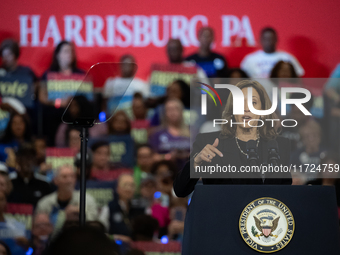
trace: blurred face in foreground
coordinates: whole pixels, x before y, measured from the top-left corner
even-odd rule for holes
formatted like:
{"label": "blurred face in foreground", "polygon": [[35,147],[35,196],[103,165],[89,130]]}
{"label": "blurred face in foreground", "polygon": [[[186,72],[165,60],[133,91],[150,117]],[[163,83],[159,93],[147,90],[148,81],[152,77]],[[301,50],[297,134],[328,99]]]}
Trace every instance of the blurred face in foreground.
{"label": "blurred face in foreground", "polygon": [[272,53],[275,52],[276,48],[277,39],[276,34],[270,31],[265,31],[261,36],[261,44],[264,52],[268,53]]}

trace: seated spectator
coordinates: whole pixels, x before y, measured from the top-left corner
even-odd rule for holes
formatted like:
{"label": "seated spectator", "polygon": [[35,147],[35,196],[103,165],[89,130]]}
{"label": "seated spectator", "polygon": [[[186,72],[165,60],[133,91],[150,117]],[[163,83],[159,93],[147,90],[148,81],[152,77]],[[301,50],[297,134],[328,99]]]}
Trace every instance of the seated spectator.
{"label": "seated spectator", "polygon": [[122,174],[117,181],[117,185],[116,194],[113,201],[109,205],[109,213],[105,212],[107,219],[109,223],[109,233],[114,235],[114,238],[126,242],[131,242],[132,229],[131,220],[138,215],[144,214],[144,208],[135,207],[131,202],[134,195],[136,186],[132,175]]}
{"label": "seated spectator", "polygon": [[292,55],[286,52],[277,50],[277,31],[270,27],[266,27],[261,30],[260,41],[262,48],[261,50],[258,50],[245,56],[240,65],[241,69],[245,71],[251,78],[268,78],[270,75],[270,73],[276,63],[281,60],[291,63],[296,71],[298,76],[300,77],[304,75],[304,70],[296,58]]}
{"label": "seated spectator", "polygon": [[[26,76],[27,81],[31,81],[32,87],[27,92],[32,94],[28,96],[31,96],[37,93],[39,84],[38,79],[34,72],[33,72],[31,68],[24,66],[18,64],[18,59],[20,55],[20,51],[19,44],[15,41],[11,39],[5,39],[1,44],[0,49],[0,53],[2,65],[0,68],[0,70],[5,71],[6,76],[13,77],[21,77],[21,79]],[[29,116],[33,121],[36,125],[37,116],[36,111],[37,110],[34,99],[31,107],[27,108]],[[25,103],[23,100],[20,102]],[[7,95],[2,95],[5,96]]]}
{"label": "seated spectator", "polygon": [[136,185],[136,190],[137,194],[138,194],[140,190],[139,189],[141,181],[149,176],[151,172],[151,167],[153,163],[153,152],[150,146],[146,144],[143,144],[138,147],[136,151],[137,157],[137,162],[135,167],[134,168],[134,178]]}
{"label": "seated spectator", "polygon": [[81,75],[86,73],[77,67],[77,61],[75,52],[75,48],[73,43],[68,41],[60,41],[54,50],[52,58],[51,65],[48,70],[45,71],[41,79],[41,84],[39,92],[39,100],[42,104],[43,131],[45,136],[49,138],[48,142],[49,146],[53,146],[55,141],[55,136],[65,109],[69,102],[71,98],[62,98],[59,100],[52,100],[48,98],[47,84],[48,76],[51,73],[59,74],[63,77],[69,77],[75,74]]}
{"label": "seated spectator", "polygon": [[[6,129],[4,135],[0,141],[1,147],[5,149],[0,150],[0,161],[5,162],[10,153],[14,153],[21,144],[26,143],[31,143],[31,136],[30,121],[28,115],[22,114],[14,113],[11,117],[8,124]],[[10,164],[9,167],[15,167]]]}
{"label": "seated spectator", "polygon": [[143,97],[148,97],[150,88],[147,83],[139,78],[136,77],[134,78],[137,68],[136,61],[134,57],[129,54],[125,54],[120,59],[120,77],[115,77],[107,79],[104,86],[104,96],[108,102],[109,113],[117,109],[110,109],[110,100],[119,100],[111,105],[117,105],[119,110],[123,110],[131,117],[132,113],[130,111],[131,105],[133,97],[136,92],[142,93]]}
{"label": "seated spectator", "polygon": [[173,159],[180,158],[187,159],[188,153],[190,149],[189,127],[185,124],[183,118],[183,106],[181,102],[177,99],[170,99],[165,103],[164,112],[164,117],[162,122],[163,124],[158,131],[153,134],[149,137],[149,143],[154,151],[161,157],[159,158],[165,157],[166,159],[175,158]]}
{"label": "seated spectator", "polygon": [[147,118],[147,108],[143,98],[141,94],[136,92],[132,101],[132,114],[133,116],[131,122],[131,134],[135,142],[135,143],[142,144],[147,142],[148,136],[148,129],[150,125],[150,121]]}
{"label": "seated spectator", "polygon": [[292,81],[294,81],[293,79],[299,78],[294,67],[292,63],[285,61],[281,60],[277,62],[272,69],[270,74],[270,78],[288,79],[293,78]]}
{"label": "seated spectator", "polygon": [[317,171],[312,172],[310,171],[312,167],[308,167],[304,164],[313,164],[317,167],[320,163],[320,159],[326,150],[321,146],[322,136],[322,131],[320,125],[315,121],[310,121],[300,129],[300,134],[303,147],[299,149],[292,153],[291,158],[291,164],[296,165],[296,167],[302,166],[302,169],[307,181],[313,180],[317,178]]}
{"label": "seated spectator", "polygon": [[30,247],[32,247],[33,251],[32,255],[42,255],[46,248],[51,236],[53,232],[53,226],[51,222],[50,223],[49,215],[45,213],[37,213],[34,217],[32,224],[32,228],[31,243]]}
{"label": "seated spectator", "polygon": [[96,254],[101,255],[119,255],[119,250],[116,244],[111,240],[101,231],[94,227],[90,226],[85,226],[81,227],[77,226],[73,226],[65,229],[52,241],[47,250],[45,254],[48,255],[73,255],[77,254],[88,255],[92,255]]}
{"label": "seated spectator", "polygon": [[[172,99],[177,99],[181,101],[184,107],[184,109],[190,109],[190,89],[188,84],[182,80],[175,80],[168,86],[166,96],[160,99],[159,100],[160,105],[155,109],[153,117],[151,119],[151,126],[159,126],[161,123],[161,116],[163,115],[164,111],[164,104],[167,100]],[[184,120],[186,124],[189,124],[190,120],[189,114],[188,113],[186,117],[183,110],[183,112],[184,118],[188,118]]]}
{"label": "seated spectator", "polygon": [[[58,190],[40,199],[37,205],[36,212],[38,213],[42,212],[48,214],[54,227],[56,233],[62,226],[67,216],[72,216],[75,214],[79,214],[80,195],[79,191],[75,191],[76,177],[76,173],[74,167],[69,165],[64,165],[57,169],[54,179],[54,182]],[[86,195],[86,220],[90,221],[97,219],[97,206],[95,201],[93,197],[87,194]]]}
{"label": "seated spectator", "polygon": [[17,173],[17,177],[12,180],[13,190],[10,195],[8,199],[9,203],[19,203],[30,204],[36,206],[38,200],[47,195],[51,192],[51,188],[49,184],[45,181],[41,180],[34,174],[35,156],[35,152],[32,146],[28,144],[20,146],[16,154],[16,161],[17,165],[16,167]]}
{"label": "seated spectator", "polygon": [[80,131],[79,128],[70,125],[65,131],[65,143],[67,147],[73,149],[78,152],[80,151],[81,145]]}
{"label": "seated spectator", "polygon": [[171,200],[170,215],[170,220],[171,220],[168,227],[168,235],[170,239],[173,239],[181,241],[184,230],[184,221],[187,209],[188,199],[186,198],[181,198],[173,196]]}
{"label": "seated spectator", "polygon": [[91,146],[92,156],[91,177],[95,179],[97,179],[97,177],[100,177],[100,173],[103,172],[107,172],[111,170],[112,170],[112,166],[110,163],[110,152],[109,143],[105,141],[98,141]]}
{"label": "seated spectator", "polygon": [[169,205],[169,197],[172,196],[172,188],[175,175],[176,176],[177,172],[177,168],[175,164],[171,161],[167,160],[163,160],[156,162],[152,165],[151,170],[151,172],[155,178],[157,185],[157,190],[168,196],[167,202],[163,204],[168,207]]}
{"label": "seated spectator", "polygon": [[[70,104],[68,109],[63,117],[63,120],[68,122],[68,121],[72,122],[78,118],[85,116],[89,116],[89,113],[93,111],[94,107],[90,101],[84,96],[77,95],[72,99],[72,103]],[[64,147],[68,145],[65,141],[66,130],[69,128],[69,124],[61,123],[58,128],[55,138],[55,146],[60,147]],[[89,129],[89,136],[92,138],[96,138],[107,134],[107,127],[105,123],[101,123],[100,125],[95,125]]]}
{"label": "seated spectator", "polygon": [[217,53],[211,51],[211,45],[214,40],[214,30],[210,27],[202,27],[198,32],[198,39],[200,44],[198,52],[189,56],[184,60],[191,61],[200,66],[205,72],[209,78],[220,77],[226,77],[228,68],[227,62],[225,58],[221,55]]}
{"label": "seated spectator", "polygon": [[108,121],[108,134],[111,135],[130,135],[131,129],[131,125],[130,120],[126,114],[125,112],[120,110],[121,111],[117,111]]}
{"label": "seated spectator", "polygon": [[12,182],[11,181],[9,177],[7,168],[5,164],[1,164],[0,173],[0,191],[4,192],[7,198],[11,192],[13,188]]}

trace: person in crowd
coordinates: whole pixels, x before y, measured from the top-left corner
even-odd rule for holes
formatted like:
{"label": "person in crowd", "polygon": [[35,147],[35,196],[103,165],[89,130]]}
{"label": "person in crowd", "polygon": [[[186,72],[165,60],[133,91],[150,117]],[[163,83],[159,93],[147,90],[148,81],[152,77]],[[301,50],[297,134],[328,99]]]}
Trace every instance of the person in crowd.
{"label": "person in crowd", "polygon": [[143,144],[138,146],[136,150],[137,158],[136,166],[134,168],[134,178],[136,186],[136,191],[138,195],[140,192],[140,187],[141,181],[149,176],[151,171],[151,167],[153,163],[153,152],[151,148],[148,144]]}
{"label": "person in crowd", "polygon": [[135,143],[140,144],[146,143],[148,138],[148,133],[147,133],[150,125],[150,121],[147,118],[148,109],[141,93],[135,93],[132,102],[132,114],[133,116],[131,122],[131,134],[135,142]]}
{"label": "person in crowd", "polygon": [[292,55],[284,51],[277,50],[277,46],[278,38],[276,30],[270,27],[266,27],[261,30],[260,37],[260,41],[262,48],[261,50],[258,50],[245,56],[240,65],[241,69],[242,69],[252,78],[268,78],[270,75],[270,73],[274,66],[278,61],[282,60],[286,62],[290,62],[294,67],[298,76],[300,77],[304,75],[304,70],[296,58]]}
{"label": "person in crowd", "polygon": [[53,72],[59,73],[65,75],[69,75],[77,73],[80,74],[84,74],[84,71],[78,68],[77,65],[77,60],[74,46],[72,42],[67,41],[63,41],[59,42],[55,49],[53,53],[52,62],[48,70],[43,74],[42,79],[43,80],[47,80],[47,77],[48,73]]}
{"label": "person in crowd", "polygon": [[[340,207],[340,196],[339,165],[340,163],[339,154],[335,152],[328,152],[321,156],[320,165],[322,171],[318,172],[319,175],[317,179],[307,182],[307,185],[315,185],[334,186],[335,188],[337,200],[337,206]],[[339,213],[340,215],[340,210]]]}
{"label": "person in crowd", "polygon": [[182,236],[184,231],[184,222],[185,216],[187,209],[188,199],[186,198],[181,198],[174,196],[173,196],[171,200],[170,209],[170,220],[171,220],[168,227],[168,235],[170,239],[181,240],[182,240]]}
{"label": "person in crowd", "polygon": [[[76,95],[72,100],[70,105],[63,118],[64,122],[74,122],[78,118],[90,116],[93,111],[94,107],[92,103],[84,96],[80,95]],[[65,123],[61,123],[58,128],[55,138],[55,146],[60,147],[64,147],[68,144],[65,143],[65,133],[69,125]],[[95,125],[89,129],[89,137],[93,138],[97,138],[103,136],[107,134],[107,127],[105,123],[101,123],[100,125]]]}
{"label": "person in crowd", "polygon": [[294,65],[291,63],[286,61],[280,60],[274,65],[270,73],[270,78],[289,79],[294,79],[299,78],[299,77],[296,72]]}
{"label": "person in crowd", "polygon": [[160,130],[156,132],[149,137],[149,143],[152,148],[160,157],[164,157],[167,159],[174,157],[180,156],[184,158],[187,157],[187,153],[190,147],[189,140],[189,129],[187,125],[185,125],[183,118],[183,105],[180,100],[173,98],[166,101],[164,109],[164,116]]}
{"label": "person in crowd", "polygon": [[209,78],[220,77],[226,77],[228,70],[228,65],[226,59],[221,55],[212,51],[211,49],[214,38],[214,30],[210,27],[202,27],[198,32],[198,38],[200,45],[197,53],[192,54],[185,59],[187,61],[191,61],[200,66],[205,72]]}
{"label": "person in crowd", "polygon": [[179,64],[188,67],[196,66],[197,70],[196,77],[202,80],[206,80],[207,79],[207,75],[203,69],[198,65],[195,63],[190,62],[185,60],[183,54],[184,49],[182,44],[180,40],[171,38],[168,42],[166,48],[167,53],[168,63],[173,64]]}
{"label": "person in crowd", "polygon": [[45,255],[61,255],[59,254],[68,255],[80,254],[85,255],[92,255],[96,254],[101,255],[119,255],[119,249],[117,244],[113,241],[104,233],[96,227],[85,225],[87,226],[75,226],[67,228],[60,232],[60,233],[51,243],[46,251]]}
{"label": "person in crowd", "polygon": [[292,153],[291,160],[291,164],[298,166],[302,165],[305,181],[309,181],[313,180],[317,178],[317,171],[311,171],[312,167],[307,168],[307,164],[308,165],[314,164],[316,167],[320,164],[320,160],[326,151],[326,149],[321,145],[322,139],[322,131],[320,125],[316,121],[312,120],[307,123],[307,124],[300,128],[300,135],[303,147],[299,149]]}
{"label": "person in crowd", "polygon": [[30,120],[28,116],[29,115],[24,114],[14,113],[11,117],[8,124],[4,135],[0,141],[1,144],[5,144],[9,147],[16,147],[23,143],[27,142],[31,142],[31,131]]}
{"label": "person in crowd", "polygon": [[153,241],[153,238],[155,233],[158,229],[158,223],[156,219],[151,216],[147,215],[140,215],[136,217],[135,217],[133,221],[132,227],[133,231],[132,236],[134,241],[140,241],[149,242]]}
{"label": "person in crowd", "polygon": [[13,186],[8,174],[8,170],[5,164],[1,163],[0,170],[0,191],[4,192],[6,196],[7,198],[11,192],[13,188]]}
{"label": "person in crowd", "polygon": [[134,94],[132,102],[132,109],[133,119],[136,120],[145,120],[147,117],[147,108],[143,98],[143,96],[142,94],[137,92],[137,93]]}
{"label": "person in crowd", "polygon": [[125,112],[121,110],[118,110],[108,121],[108,134],[111,135],[130,135],[131,131],[131,124],[130,120]]}
{"label": "person in crowd", "polygon": [[[27,82],[32,84],[31,90],[29,88],[27,92],[32,94],[30,96],[36,95],[38,90],[39,84],[38,79],[34,72],[29,67],[18,64],[18,59],[20,55],[20,51],[19,44],[15,40],[11,39],[6,39],[1,43],[0,50],[0,56],[2,61],[2,65],[0,68],[0,73],[5,73],[6,76],[13,77],[21,77],[21,79],[26,78]],[[36,100],[31,101],[33,106],[27,107],[28,114],[32,120],[35,128],[37,123],[37,116],[36,111],[37,109]],[[27,101],[20,101],[23,103],[27,103]]]}
{"label": "person in crowd", "polygon": [[151,168],[151,172],[155,178],[157,191],[154,195],[154,202],[151,207],[151,215],[158,220],[160,230],[159,231],[159,236],[166,234],[168,225],[170,222],[169,214],[170,216],[169,208],[172,197],[172,193],[174,177],[177,172],[177,167],[172,161],[166,160],[160,160],[162,161],[155,162]]}
{"label": "person in crowd", "polygon": [[[117,105],[119,109],[126,111],[129,116],[132,117],[130,112],[132,100],[135,93],[137,92],[141,93],[144,97],[148,97],[150,88],[147,83],[141,79],[137,77],[134,78],[137,68],[136,61],[134,57],[129,54],[124,54],[120,59],[120,74],[118,77],[114,77],[107,79],[104,86],[104,90],[103,94],[106,99],[108,104],[108,109],[111,113]],[[113,100],[111,103],[110,100]],[[115,100],[118,102],[113,101]]]}
{"label": "person in crowd", "polygon": [[98,141],[91,146],[92,155],[92,159],[91,174],[92,178],[96,178],[98,172],[106,172],[111,170],[112,169],[112,165],[110,163],[110,152],[109,143],[105,141]]}
{"label": "person in crowd", "polygon": [[227,78],[240,79],[245,78],[249,78],[249,77],[246,72],[239,68],[232,68],[228,70]]}
{"label": "person in crowd", "polygon": [[32,228],[31,243],[30,247],[32,247],[33,251],[32,255],[42,255],[46,248],[53,232],[53,226],[51,222],[50,223],[49,215],[45,213],[37,213],[36,215],[35,213],[32,223]]}
{"label": "person in crowd", "polygon": [[16,154],[16,163],[17,177],[12,180],[13,189],[8,198],[9,203],[20,203],[36,205],[39,199],[51,193],[51,186],[45,181],[40,179],[34,174],[35,156],[36,154],[34,148],[29,144],[20,146]]}
{"label": "person in crowd", "polygon": [[67,147],[73,149],[78,152],[80,151],[81,143],[80,133],[79,128],[69,125],[65,131],[65,143]]}
{"label": "person in crowd", "polygon": [[61,118],[64,112],[65,108],[69,102],[70,98],[63,98],[58,101],[48,99],[47,82],[49,73],[57,73],[65,77],[70,76],[74,74],[83,75],[86,73],[77,67],[77,62],[74,45],[68,41],[61,41],[55,48],[53,53],[52,62],[49,68],[44,73],[41,79],[42,80],[39,92],[39,100],[42,104],[43,120],[43,127],[44,135],[49,138],[48,144],[53,146],[55,141],[55,136],[60,123],[61,123]]}
{"label": "person in crowd", "polygon": [[[163,115],[164,111],[164,105],[165,101],[173,98],[178,99],[182,102],[183,105],[186,110],[190,108],[190,88],[188,84],[184,81],[179,79],[180,80],[175,80],[167,87],[167,91],[165,97],[160,98],[158,103],[161,104],[154,110],[154,114],[152,117],[150,121],[150,125],[153,127],[158,126],[161,124],[161,115]],[[188,123],[188,118],[186,121],[187,125]]]}
{"label": "person in crowd", "polygon": [[109,224],[109,233],[113,235],[115,239],[121,240],[128,243],[131,241],[132,231],[132,227],[131,222],[133,218],[139,215],[144,213],[145,208],[135,207],[131,202],[135,192],[136,186],[132,175],[127,174],[123,174],[119,176],[117,183],[116,193],[113,201],[110,202],[108,206],[109,212],[102,212],[107,215]]}
{"label": "person in crowd", "polygon": [[[64,165],[57,169],[56,174],[54,178],[54,182],[57,187],[56,191],[46,196],[39,200],[37,205],[36,212],[38,213],[42,212],[48,214],[54,227],[54,233],[59,230],[62,226],[65,220],[69,216],[78,215],[79,213],[80,194],[79,191],[75,191],[76,177],[76,173],[74,167],[69,165]],[[86,220],[88,221],[97,220],[97,206],[95,201],[93,197],[86,193]]]}

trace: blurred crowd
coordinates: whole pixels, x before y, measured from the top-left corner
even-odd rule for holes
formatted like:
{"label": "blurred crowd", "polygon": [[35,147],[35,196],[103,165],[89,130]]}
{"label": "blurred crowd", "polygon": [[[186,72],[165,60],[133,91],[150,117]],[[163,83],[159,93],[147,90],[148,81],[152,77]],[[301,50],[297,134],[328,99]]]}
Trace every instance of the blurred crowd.
{"label": "blurred crowd", "polygon": [[[54,50],[50,66],[41,77],[37,77],[30,67],[19,65],[20,47],[13,39],[6,39],[0,45],[1,65],[0,76],[30,76],[33,82],[34,88],[31,107],[27,107],[18,98],[0,97],[1,117],[4,121],[0,125],[0,240],[0,254],[31,254],[57,254],[55,247],[60,247],[60,254],[69,254],[62,251],[62,245],[78,244],[77,235],[82,235],[90,241],[103,236],[110,236],[105,241],[101,240],[103,250],[112,248],[119,254],[147,254],[146,244],[165,245],[176,254],[182,240],[185,214],[191,198],[177,198],[172,187],[175,176],[190,156],[190,85],[183,79],[175,79],[169,83],[163,95],[151,98],[150,83],[135,76],[124,95],[127,99],[123,107],[115,111],[112,117],[89,129],[89,145],[87,157],[86,178],[88,186],[95,191],[86,193],[86,227],[77,228],[79,215],[80,145],[80,129],[66,124],[61,119],[70,99],[49,100],[46,84],[50,73],[58,73],[64,76],[86,73],[78,68],[74,45],[67,41],[60,42]],[[186,57],[180,39],[170,39],[164,52],[168,58],[168,64],[183,67],[195,67],[195,77],[204,81],[208,79],[237,78],[299,79],[304,75],[304,70],[297,59],[290,53],[277,49],[278,36],[276,31],[269,27],[262,29],[260,36],[261,49],[245,56],[239,67],[230,67],[225,57],[211,49],[214,39],[214,29],[205,26],[198,31],[199,47],[196,53]],[[281,134],[291,140],[291,162],[296,165],[313,164],[339,164],[340,142],[338,133],[340,125],[340,82],[335,82],[340,76],[339,64],[323,87],[323,114],[321,118],[306,116],[294,105],[288,115],[299,122],[295,128],[283,128]],[[120,76],[107,80],[101,90],[95,91],[102,99],[103,104],[123,84],[132,79],[136,71],[135,63],[144,64],[129,53],[120,58]],[[340,207],[340,185],[337,178],[338,171],[317,172],[294,173],[293,185],[334,185],[337,191],[338,203]],[[65,115],[74,119],[91,110],[89,102],[84,96],[76,96]],[[73,152],[71,161],[54,168],[47,152],[49,148],[66,148]],[[313,99],[304,105],[308,109],[313,108]],[[84,252],[92,247],[83,246]],[[299,98],[298,93],[290,96]],[[102,190],[108,190],[104,197]]]}

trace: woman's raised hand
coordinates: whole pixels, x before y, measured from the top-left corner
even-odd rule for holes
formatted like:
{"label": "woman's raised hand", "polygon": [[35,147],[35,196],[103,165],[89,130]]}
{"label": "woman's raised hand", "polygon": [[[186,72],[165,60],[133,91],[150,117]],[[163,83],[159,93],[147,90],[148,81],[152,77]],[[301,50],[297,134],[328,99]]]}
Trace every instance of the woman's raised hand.
{"label": "woman's raised hand", "polygon": [[194,163],[197,165],[199,165],[204,162],[203,161],[207,162],[211,162],[213,158],[217,155],[221,157],[223,157],[223,154],[215,147],[217,147],[219,143],[219,139],[217,138],[216,138],[213,144],[208,144],[198,153],[194,159]]}

